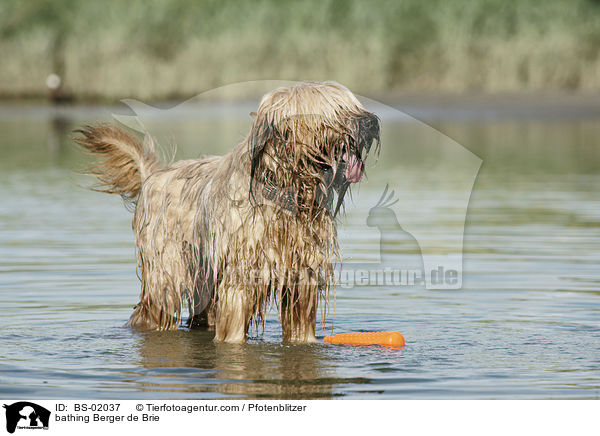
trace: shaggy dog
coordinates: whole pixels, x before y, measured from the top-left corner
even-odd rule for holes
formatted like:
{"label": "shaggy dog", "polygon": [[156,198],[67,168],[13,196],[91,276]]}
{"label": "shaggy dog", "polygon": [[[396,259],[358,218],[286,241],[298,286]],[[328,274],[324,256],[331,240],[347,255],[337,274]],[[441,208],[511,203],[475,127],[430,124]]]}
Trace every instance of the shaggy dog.
{"label": "shaggy dog", "polygon": [[128,324],[136,328],[159,330],[174,329],[179,326],[186,304],[190,313],[189,326],[210,326],[216,328],[215,341],[244,342],[250,325],[262,323],[270,301],[278,305],[284,340],[296,342],[314,341],[317,306],[320,296],[327,302],[338,250],[335,220],[349,185],[362,180],[364,161],[374,140],[379,148],[379,119],[367,111],[349,90],[334,82],[300,84],[274,90],[263,97],[248,136],[228,154],[175,162],[167,166],[158,161],[152,139],[147,135],[144,142],[113,126],[87,126],[79,130],[78,144],[98,159],[89,171],[100,180],[100,191],[119,194],[136,205],[132,225],[136,238],[138,268],[141,272],[142,293]]}

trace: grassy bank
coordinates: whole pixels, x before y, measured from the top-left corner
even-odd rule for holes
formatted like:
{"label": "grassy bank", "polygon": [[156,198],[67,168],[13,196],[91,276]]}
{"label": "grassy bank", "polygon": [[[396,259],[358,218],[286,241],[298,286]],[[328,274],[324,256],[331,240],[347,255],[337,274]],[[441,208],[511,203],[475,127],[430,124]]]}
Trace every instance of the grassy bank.
{"label": "grassy bank", "polygon": [[600,91],[600,2],[588,0],[529,0],[519,1],[481,0],[379,1],[375,2],[335,0],[285,2],[269,0],[255,2],[192,0],[122,2],[117,0],[90,2],[70,0],[40,1],[4,0],[0,5],[0,50],[4,60],[0,65],[0,95],[6,97],[46,95],[45,80],[48,74],[58,71],[65,79],[65,84],[77,97],[110,99],[129,97],[148,99],[188,97],[204,90],[234,82],[265,79],[335,79],[360,93],[411,92],[510,92],[550,90]]}

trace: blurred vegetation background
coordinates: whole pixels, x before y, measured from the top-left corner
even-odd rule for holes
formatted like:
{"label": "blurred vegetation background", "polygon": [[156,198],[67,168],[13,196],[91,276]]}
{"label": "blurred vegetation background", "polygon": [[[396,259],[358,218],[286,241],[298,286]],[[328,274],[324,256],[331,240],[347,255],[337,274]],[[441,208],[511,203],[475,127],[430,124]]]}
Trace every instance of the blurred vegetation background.
{"label": "blurred vegetation background", "polygon": [[66,88],[78,98],[108,100],[129,97],[148,99],[184,98],[215,87],[242,81],[270,79],[303,80],[337,80],[360,94],[382,95],[397,92],[492,93],[546,91],[600,91],[600,2],[589,0],[530,0],[514,1],[492,0],[424,0],[376,1],[344,0],[295,1],[172,0],[94,1],[60,0],[1,0],[0,5],[0,98],[47,96],[46,77],[52,73],[60,74]]}

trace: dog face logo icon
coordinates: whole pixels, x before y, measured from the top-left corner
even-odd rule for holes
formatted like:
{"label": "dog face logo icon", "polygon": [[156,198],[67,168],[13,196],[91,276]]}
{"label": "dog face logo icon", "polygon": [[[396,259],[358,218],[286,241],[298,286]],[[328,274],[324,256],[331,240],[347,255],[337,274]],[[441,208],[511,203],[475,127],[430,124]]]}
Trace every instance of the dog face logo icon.
{"label": "dog face logo icon", "polygon": [[6,428],[9,433],[14,433],[17,428],[22,429],[48,429],[50,416],[51,412],[43,407],[31,402],[17,402],[10,405],[6,405],[2,406],[6,409]]}

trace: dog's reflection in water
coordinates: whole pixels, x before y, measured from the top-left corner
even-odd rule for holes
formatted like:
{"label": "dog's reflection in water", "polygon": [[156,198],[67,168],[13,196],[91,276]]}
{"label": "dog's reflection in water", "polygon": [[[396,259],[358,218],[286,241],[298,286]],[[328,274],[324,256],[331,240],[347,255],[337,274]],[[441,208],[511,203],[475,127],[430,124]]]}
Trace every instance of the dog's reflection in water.
{"label": "dog's reflection in water", "polygon": [[194,397],[209,398],[265,398],[308,399],[329,398],[333,396],[331,380],[334,375],[330,357],[326,356],[326,348],[320,344],[306,344],[286,345],[276,340],[270,343],[252,339],[247,343],[221,343],[213,341],[213,332],[202,330],[180,331],[140,332],[141,341],[139,351],[143,366],[156,381],[139,383],[144,391],[169,391]]}

